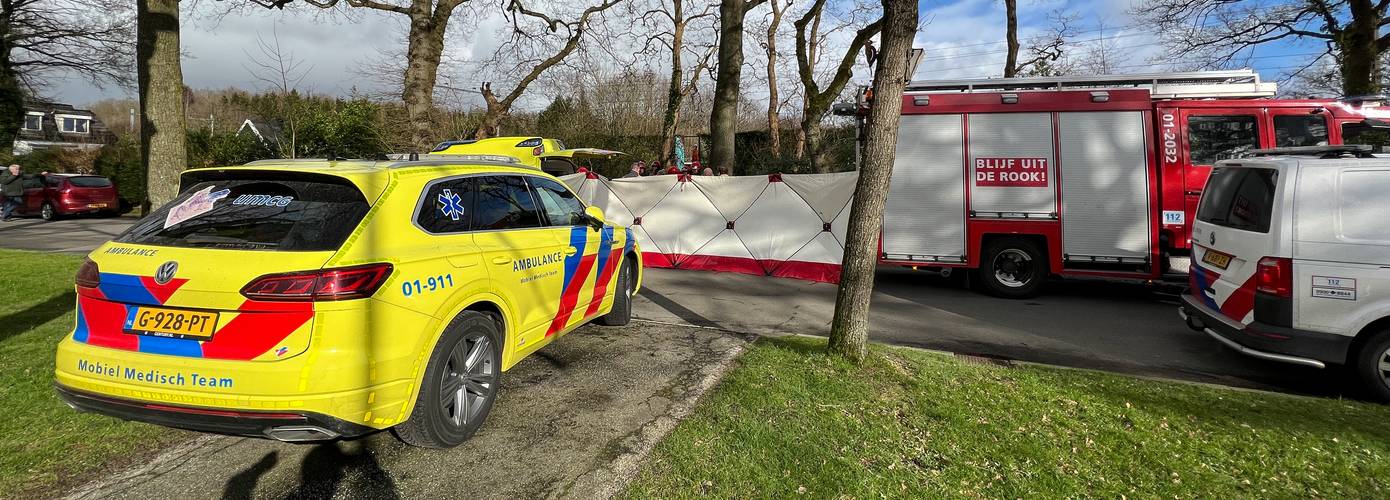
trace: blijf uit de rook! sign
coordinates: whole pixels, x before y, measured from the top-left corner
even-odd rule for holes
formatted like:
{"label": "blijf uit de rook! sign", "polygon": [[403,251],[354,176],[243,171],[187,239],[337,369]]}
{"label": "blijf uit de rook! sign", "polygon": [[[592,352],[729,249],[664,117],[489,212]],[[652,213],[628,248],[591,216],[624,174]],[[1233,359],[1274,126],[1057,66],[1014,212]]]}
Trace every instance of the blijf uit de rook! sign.
{"label": "blijf uit de rook! sign", "polygon": [[975,185],[982,187],[1048,187],[1048,160],[1044,158],[1010,158],[980,157],[975,159]]}

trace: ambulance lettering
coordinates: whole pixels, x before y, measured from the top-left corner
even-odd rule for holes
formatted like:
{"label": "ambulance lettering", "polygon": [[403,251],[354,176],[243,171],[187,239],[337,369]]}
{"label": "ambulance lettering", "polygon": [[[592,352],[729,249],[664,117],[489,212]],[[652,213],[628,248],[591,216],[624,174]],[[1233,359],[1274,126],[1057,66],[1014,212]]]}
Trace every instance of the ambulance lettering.
{"label": "ambulance lettering", "polygon": [[113,246],[108,248],[104,253],[106,254],[139,256],[144,257],[154,257],[158,251],[157,249],[148,249],[125,247]]}
{"label": "ambulance lettering", "polygon": [[235,387],[235,379],[231,377],[219,376],[210,376],[205,373],[189,372],[173,372],[152,368],[139,368],[78,359],[75,365],[78,371],[97,376],[113,379],[119,379],[155,385],[186,387],[231,388]]}

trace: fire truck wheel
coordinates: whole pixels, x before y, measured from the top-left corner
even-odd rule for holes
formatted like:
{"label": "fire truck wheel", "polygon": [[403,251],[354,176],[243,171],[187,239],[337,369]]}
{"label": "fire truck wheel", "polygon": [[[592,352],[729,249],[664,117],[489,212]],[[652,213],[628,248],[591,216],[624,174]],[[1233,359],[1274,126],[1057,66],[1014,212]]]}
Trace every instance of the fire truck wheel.
{"label": "fire truck wheel", "polygon": [[1005,298],[1021,299],[1035,296],[1040,290],[1043,282],[1049,275],[1048,263],[1042,250],[1032,241],[1020,238],[1006,238],[993,241],[985,249],[977,278],[980,286],[989,294]]}

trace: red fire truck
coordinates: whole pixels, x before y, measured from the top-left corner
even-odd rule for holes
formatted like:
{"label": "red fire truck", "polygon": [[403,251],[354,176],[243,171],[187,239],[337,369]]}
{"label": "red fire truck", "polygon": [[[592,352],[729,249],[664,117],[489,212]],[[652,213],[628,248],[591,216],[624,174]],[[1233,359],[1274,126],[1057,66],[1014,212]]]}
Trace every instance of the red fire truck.
{"label": "red fire truck", "polygon": [[1187,273],[1193,215],[1212,163],[1252,149],[1350,143],[1387,123],[1378,120],[1380,99],[1314,100],[1271,99],[1277,89],[1250,70],[1182,73],[911,82],[902,100],[902,115],[890,192],[882,231],[880,257],[882,263],[942,270],[974,269],[976,284],[994,295],[1019,298],[1036,294],[1044,279],[1057,275],[1153,280]]}

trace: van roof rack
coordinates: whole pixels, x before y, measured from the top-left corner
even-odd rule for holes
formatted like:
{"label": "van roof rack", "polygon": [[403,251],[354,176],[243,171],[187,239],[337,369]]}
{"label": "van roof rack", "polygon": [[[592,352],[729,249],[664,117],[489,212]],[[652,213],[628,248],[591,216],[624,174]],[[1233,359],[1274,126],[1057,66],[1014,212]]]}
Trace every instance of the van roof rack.
{"label": "van roof rack", "polygon": [[957,91],[966,93],[1019,90],[1061,90],[1127,88],[1147,88],[1155,99],[1204,98],[1247,98],[1272,97],[1277,92],[1277,84],[1273,82],[1262,82],[1258,74],[1250,69],[1233,70],[1103,75],[1082,75],[1049,77],[989,78],[912,81],[907,86],[907,91]]}
{"label": "van roof rack", "polygon": [[1337,158],[1348,155],[1360,158],[1373,158],[1374,147],[1370,145],[1351,144],[1349,145],[1331,145],[1269,148],[1251,150],[1246,153],[1251,156],[1294,155],[1316,156],[1326,159]]}

